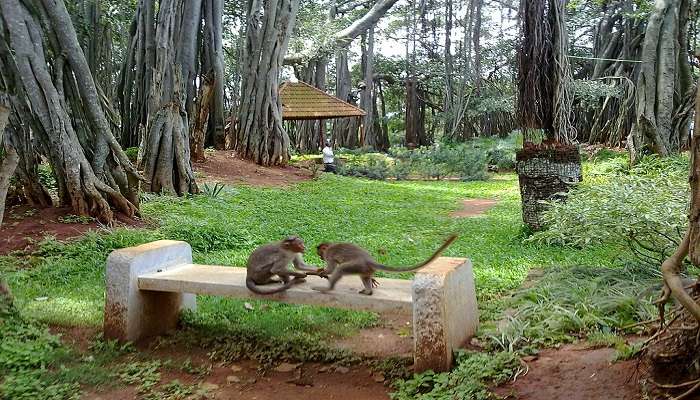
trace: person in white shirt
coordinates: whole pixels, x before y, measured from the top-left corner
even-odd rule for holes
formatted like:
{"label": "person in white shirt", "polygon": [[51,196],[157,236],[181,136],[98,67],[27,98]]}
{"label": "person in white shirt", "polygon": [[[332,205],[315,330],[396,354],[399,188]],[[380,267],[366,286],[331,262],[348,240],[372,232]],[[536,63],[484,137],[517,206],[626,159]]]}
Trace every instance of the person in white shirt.
{"label": "person in white shirt", "polygon": [[332,148],[330,139],[326,139],[326,144],[322,151],[322,159],[325,167],[324,171],[329,172],[336,173],[336,168],[334,162],[334,156]]}

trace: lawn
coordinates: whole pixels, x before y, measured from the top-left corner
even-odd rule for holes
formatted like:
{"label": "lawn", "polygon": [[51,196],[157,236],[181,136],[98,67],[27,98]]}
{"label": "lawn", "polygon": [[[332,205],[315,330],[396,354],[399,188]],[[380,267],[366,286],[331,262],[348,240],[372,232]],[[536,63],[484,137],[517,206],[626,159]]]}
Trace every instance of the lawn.
{"label": "lawn", "polygon": [[[486,181],[471,182],[439,181],[428,182],[408,181],[379,182],[324,174],[319,179],[288,188],[266,189],[247,187],[227,188],[217,196],[204,194],[186,198],[145,195],[141,207],[144,219],[153,223],[150,229],[118,229],[95,233],[67,245],[47,239],[32,257],[0,257],[0,273],[6,276],[14,292],[21,317],[25,320],[56,325],[97,327],[101,324],[104,300],[104,261],[111,250],[162,238],[186,240],[193,246],[195,262],[202,263],[242,266],[251,250],[257,245],[293,234],[301,235],[309,248],[321,241],[351,241],[367,248],[380,262],[392,265],[408,265],[419,261],[432,252],[447,235],[454,232],[461,236],[444,255],[469,257],[473,262],[482,323],[489,328],[505,306],[506,294],[519,287],[531,269],[556,267],[617,268],[622,264],[619,247],[608,245],[590,246],[584,249],[537,245],[523,242],[517,179],[514,174],[499,174]],[[266,363],[278,358],[325,361],[352,358],[344,352],[335,352],[320,344],[328,337],[350,335],[359,329],[376,324],[378,316],[372,313],[270,303],[263,312],[248,312],[243,301],[214,297],[201,297],[197,314],[186,315],[182,338],[213,350],[220,359],[232,359],[245,355]],[[498,204],[482,216],[458,219],[449,216],[459,205],[459,200],[469,198],[498,199]],[[62,349],[44,345],[49,338],[23,344],[27,353],[51,350],[44,360],[27,363],[37,368],[50,368],[65,357]],[[60,374],[53,373],[39,379],[39,386],[66,384]],[[0,369],[22,371],[15,360],[0,360]],[[113,357],[100,360],[90,359],[92,371],[102,369]],[[103,348],[113,349],[113,345],[95,340],[95,355],[99,356]],[[74,361],[63,370],[86,370],[85,362]],[[7,336],[14,345],[27,340],[17,332]],[[310,251],[305,260],[316,265],[321,261]],[[69,383],[91,381],[78,373]],[[253,348],[235,343],[253,343]],[[251,302],[258,310],[261,302]]]}

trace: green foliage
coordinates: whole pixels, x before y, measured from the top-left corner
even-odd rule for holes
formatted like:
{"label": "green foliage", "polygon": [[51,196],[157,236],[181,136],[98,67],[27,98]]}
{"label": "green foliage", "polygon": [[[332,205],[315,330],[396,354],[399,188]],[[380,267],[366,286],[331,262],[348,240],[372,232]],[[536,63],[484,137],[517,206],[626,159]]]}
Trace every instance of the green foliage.
{"label": "green foliage", "polygon": [[126,155],[128,158],[132,163],[136,163],[137,161],[138,154],[139,148],[137,147],[131,147],[124,150]]}
{"label": "green foliage", "polygon": [[600,107],[600,102],[607,97],[614,98],[622,98],[623,92],[620,86],[614,83],[607,83],[601,80],[596,81],[586,80],[574,80],[574,97],[581,105],[585,110],[592,110]]}
{"label": "green foliage", "polygon": [[153,360],[151,361],[136,361],[125,364],[115,373],[116,377],[126,384],[133,385],[137,385],[139,393],[146,393],[151,391],[160,380],[161,375],[159,371],[162,362],[158,360]]}
{"label": "green foliage", "polygon": [[400,381],[395,384],[396,391],[389,396],[394,400],[442,400],[463,399],[484,400],[497,398],[489,391],[489,386],[495,386],[512,378],[520,369],[519,358],[513,353],[506,352],[492,353],[460,352],[457,357],[457,365],[452,371],[445,373],[436,373],[429,371],[416,375],[411,379]]}
{"label": "green foliage", "polygon": [[51,194],[57,194],[58,187],[54,173],[50,166],[42,163],[38,165],[38,169],[39,181],[43,187],[47,189]]}
{"label": "green foliage", "polygon": [[390,170],[389,162],[385,156],[380,154],[368,154],[361,157],[354,157],[351,161],[338,165],[337,172],[342,175],[356,177],[365,177],[370,179],[383,180],[389,176]]}
{"label": "green foliage", "polygon": [[651,264],[655,268],[676,248],[687,225],[687,210],[689,198],[689,189],[687,183],[688,159],[684,156],[662,159],[649,156],[626,172],[614,158],[604,162],[607,168],[602,168],[603,178],[594,177],[591,183],[582,183],[571,191],[565,203],[553,202],[543,216],[547,229],[532,236],[529,240],[541,244],[553,244],[583,247],[593,244],[610,244],[631,249],[640,261]]}
{"label": "green foliage", "polygon": [[651,302],[655,293],[648,290],[645,297],[641,293],[659,283],[660,276],[644,268],[596,267],[554,267],[544,270],[544,274],[533,287],[521,290],[508,302],[507,307],[516,311],[501,323],[498,329],[486,329],[482,333],[489,338],[492,347],[499,350],[531,352],[540,347],[552,345],[563,342],[570,342],[590,334],[596,334],[595,338],[600,339],[602,334],[621,332],[623,328],[636,322],[652,319],[657,312]]}
{"label": "green foliage", "polygon": [[205,196],[212,198],[216,198],[220,196],[221,192],[225,189],[225,185],[219,182],[216,182],[213,187],[208,184],[209,183],[204,183],[203,187],[202,192]]}

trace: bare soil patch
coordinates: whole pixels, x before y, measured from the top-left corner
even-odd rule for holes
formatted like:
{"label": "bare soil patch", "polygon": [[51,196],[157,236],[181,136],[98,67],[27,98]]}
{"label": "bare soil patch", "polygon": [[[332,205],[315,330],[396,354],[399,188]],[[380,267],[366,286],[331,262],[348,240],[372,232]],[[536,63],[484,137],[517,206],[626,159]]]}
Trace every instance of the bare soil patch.
{"label": "bare soil patch", "polygon": [[340,339],[335,341],[335,346],[349,350],[355,353],[370,357],[382,358],[408,356],[412,356],[413,350],[413,337],[412,316],[400,314],[388,314],[382,316],[382,321],[380,326],[361,330],[358,334]]}
{"label": "bare soil patch", "polygon": [[[284,364],[283,368],[262,369],[260,364],[252,360],[241,360],[231,363],[221,363],[212,365],[204,349],[183,348],[168,346],[156,346],[157,350],[150,349],[148,344],[142,343],[137,345],[140,355],[150,359],[173,360],[172,367],[162,372],[160,386],[176,380],[185,385],[198,385],[208,388],[207,399],[294,400],[353,400],[357,399],[380,400],[388,400],[390,388],[375,380],[370,370],[361,365],[342,367],[329,364],[305,363]],[[120,385],[112,388],[87,388],[82,398],[90,400],[138,399],[136,387]],[[210,373],[204,376],[189,373],[176,369],[188,359],[193,365],[200,366],[211,365]],[[64,341],[71,340],[64,337]]]}
{"label": "bare soil patch", "polygon": [[609,348],[589,349],[574,345],[567,345],[558,350],[549,349],[541,351],[536,360],[528,362],[529,372],[524,376],[519,377],[515,383],[503,385],[495,390],[499,395],[522,400],[556,399],[579,400],[601,399],[612,400],[631,400],[640,398],[640,392],[638,382],[637,364],[634,360],[611,363],[615,350]]}
{"label": "bare soil patch", "polygon": [[[7,208],[2,226],[0,228],[0,256],[18,250],[30,252],[36,248],[39,242],[48,236],[52,236],[61,241],[77,237],[91,230],[98,230],[104,228],[98,222],[90,219],[80,220],[72,214],[72,209],[68,207],[55,207],[37,210],[27,206],[21,205]],[[116,214],[115,226],[131,226],[142,227],[146,225],[143,221],[120,214]]]}
{"label": "bare soil patch", "polygon": [[192,163],[195,171],[204,175],[204,179],[197,179],[204,182],[220,182],[230,184],[245,184],[253,186],[272,187],[287,186],[311,179],[313,174],[308,170],[292,166],[280,167],[263,167],[249,161],[240,159],[234,151],[215,151],[206,153],[206,161],[201,163]]}
{"label": "bare soil patch", "polygon": [[457,218],[461,218],[477,216],[483,214],[499,202],[491,199],[463,199],[462,202],[462,207],[451,214],[452,217]]}

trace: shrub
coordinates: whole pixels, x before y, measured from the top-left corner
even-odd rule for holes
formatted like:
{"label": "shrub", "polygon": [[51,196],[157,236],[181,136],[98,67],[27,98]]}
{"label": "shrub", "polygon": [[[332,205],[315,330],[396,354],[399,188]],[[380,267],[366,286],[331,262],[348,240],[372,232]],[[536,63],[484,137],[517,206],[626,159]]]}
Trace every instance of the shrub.
{"label": "shrub", "polygon": [[437,373],[430,371],[415,375],[412,379],[396,382],[396,391],[389,396],[394,400],[472,399],[477,400],[483,400],[497,398],[489,391],[489,386],[495,386],[508,380],[518,373],[521,366],[517,355],[507,352],[502,352],[493,354],[470,352],[460,352],[457,356],[457,365],[452,371],[444,373]]}
{"label": "shrub", "polygon": [[584,182],[576,187],[568,194],[566,202],[553,202],[543,216],[546,229],[533,235],[527,240],[542,244],[555,244],[582,247],[593,244],[607,243],[627,246],[640,261],[653,264],[656,269],[663,259],[675,249],[687,225],[687,210],[689,198],[689,189],[687,183],[688,159],[684,156],[662,159],[655,157],[645,159],[627,172],[617,172],[593,184]]}
{"label": "shrub", "polygon": [[131,162],[132,161],[134,164],[137,160],[139,148],[137,147],[132,147],[125,149],[125,153]]}

